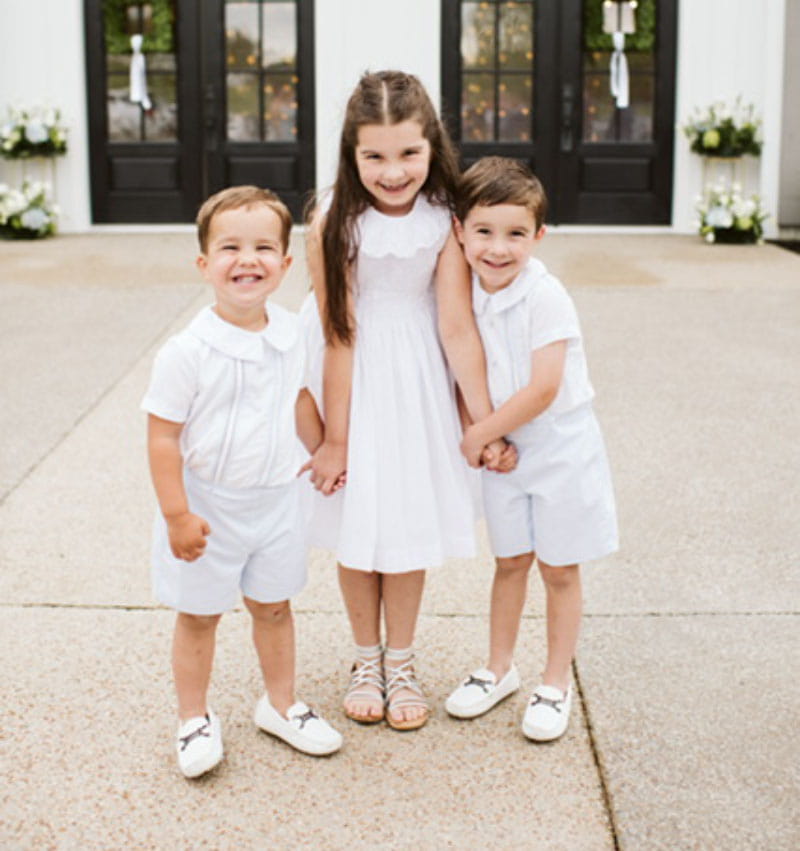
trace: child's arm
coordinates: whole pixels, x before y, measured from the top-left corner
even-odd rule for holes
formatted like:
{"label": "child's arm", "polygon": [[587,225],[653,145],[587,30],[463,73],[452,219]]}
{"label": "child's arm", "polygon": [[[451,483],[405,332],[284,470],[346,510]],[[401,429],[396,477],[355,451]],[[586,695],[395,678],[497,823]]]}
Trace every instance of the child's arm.
{"label": "child's arm", "polygon": [[323,441],[324,437],[323,423],[313,397],[307,388],[302,388],[298,395],[295,406],[295,421],[297,434],[303,444],[310,455],[316,451]]}
{"label": "child's arm", "polygon": [[[353,346],[336,342],[325,346],[323,370],[323,406],[325,413],[324,439],[311,456],[311,480],[315,487],[326,495],[333,493],[346,470],[350,402],[353,362]],[[326,304],[324,269],[322,246],[322,217],[318,215],[310,225],[307,236],[307,263],[317,301],[320,318],[325,316]]]}
{"label": "child's arm", "polygon": [[[466,409],[474,422],[481,421],[491,413],[492,407],[488,391],[484,352],[472,309],[471,281],[469,268],[453,232],[452,231],[438,259],[435,280],[438,316],[439,336],[448,361],[462,394]],[[500,436],[491,441],[490,453],[499,457],[504,447]],[[472,466],[479,466],[481,452],[466,458]]]}
{"label": "child's arm", "polygon": [[528,385],[519,390],[491,414],[467,429],[461,444],[462,450],[467,457],[479,455],[483,447],[502,436],[507,434],[539,415],[548,408],[557,395],[563,375],[567,345],[567,340],[559,340],[534,351],[532,355],[531,379]]}
{"label": "child's arm", "polygon": [[161,511],[167,524],[171,551],[176,558],[186,561],[194,561],[202,555],[206,545],[206,537],[211,533],[208,524],[203,518],[190,512],[183,482],[183,463],[179,441],[184,424],[168,421],[149,413],[148,418],[148,451],[151,475]]}
{"label": "child's arm", "polygon": [[[303,388],[299,392],[295,407],[295,418],[297,434],[311,456],[322,445],[324,438],[324,425],[313,397],[307,388]],[[333,487],[334,491],[343,487],[346,482],[346,476],[344,472],[337,478]],[[307,461],[298,472],[298,477],[312,468],[312,461]]]}

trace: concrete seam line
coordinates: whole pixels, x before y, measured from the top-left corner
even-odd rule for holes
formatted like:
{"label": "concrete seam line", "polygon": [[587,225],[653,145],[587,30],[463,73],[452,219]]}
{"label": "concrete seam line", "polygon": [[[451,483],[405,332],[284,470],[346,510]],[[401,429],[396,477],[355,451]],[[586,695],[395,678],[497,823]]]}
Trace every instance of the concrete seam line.
{"label": "concrete seam line", "polygon": [[588,705],[581,682],[576,659],[572,661],[572,665],[574,685],[579,697],[591,751],[597,773],[600,786],[602,799],[608,821],[611,837],[615,851],[620,851],[618,831],[611,793],[607,781],[605,768],[597,744],[594,733],[594,729]]}

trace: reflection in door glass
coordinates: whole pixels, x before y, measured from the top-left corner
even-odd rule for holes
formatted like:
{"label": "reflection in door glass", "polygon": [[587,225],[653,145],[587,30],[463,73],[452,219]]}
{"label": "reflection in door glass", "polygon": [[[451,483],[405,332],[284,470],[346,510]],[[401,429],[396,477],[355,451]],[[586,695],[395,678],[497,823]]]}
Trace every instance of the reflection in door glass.
{"label": "reflection in door glass", "polygon": [[645,143],[653,140],[653,116],[655,89],[655,51],[656,0],[640,0],[634,8],[634,31],[624,35],[624,57],[628,70],[628,106],[619,107],[612,91],[612,36],[603,30],[602,0],[592,0],[584,5],[583,34],[583,141],[591,143]]}
{"label": "reflection in door glass", "polygon": [[178,110],[176,96],[176,67],[174,34],[175,0],[154,0],[150,2],[121,2],[117,0],[103,0],[104,37],[106,53],[106,112],[109,140],[113,142],[132,142],[175,141],[177,137]]}
{"label": "reflection in door glass", "polygon": [[297,43],[295,2],[256,0],[249,2],[234,0],[225,4],[225,26],[227,78],[227,135],[230,140],[246,142],[273,141],[295,141],[297,134],[297,88],[296,61]]}
{"label": "reflection in door glass", "polygon": [[484,142],[488,141],[521,142],[531,141],[532,133],[533,108],[534,0],[520,0],[516,2],[492,2],[481,0],[481,2],[462,2],[461,7],[461,137],[463,141]]}

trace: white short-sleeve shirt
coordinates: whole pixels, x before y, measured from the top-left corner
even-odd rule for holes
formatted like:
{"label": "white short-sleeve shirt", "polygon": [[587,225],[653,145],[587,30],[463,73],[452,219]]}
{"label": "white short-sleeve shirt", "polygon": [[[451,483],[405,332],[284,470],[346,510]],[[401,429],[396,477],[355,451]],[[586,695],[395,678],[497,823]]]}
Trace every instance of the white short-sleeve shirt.
{"label": "white short-sleeve shirt", "polygon": [[[579,322],[573,301],[560,281],[548,271],[542,262],[532,257],[517,277],[505,288],[491,294],[481,288],[477,276],[473,275],[473,307],[486,354],[489,390],[494,407],[498,407],[530,382],[532,352],[558,340],[568,341],[564,372],[558,394],[547,410],[550,415],[566,413],[590,401],[594,394],[588,375]],[[511,438],[524,439],[527,423],[512,433]]]}
{"label": "white short-sleeve shirt", "polygon": [[198,478],[231,488],[273,487],[293,480],[304,456],[295,429],[295,402],[304,379],[305,351],[296,314],[270,303],[268,325],[260,332],[246,331],[220,318],[210,306],[203,309],[185,330],[169,339],[156,356],[149,387],[140,407],[162,419],[185,424],[180,438],[184,465]]}

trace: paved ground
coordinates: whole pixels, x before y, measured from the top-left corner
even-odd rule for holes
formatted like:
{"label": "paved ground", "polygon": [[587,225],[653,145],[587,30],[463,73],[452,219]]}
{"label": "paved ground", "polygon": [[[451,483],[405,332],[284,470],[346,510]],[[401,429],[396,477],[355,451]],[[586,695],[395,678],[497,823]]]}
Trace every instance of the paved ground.
{"label": "paved ground", "polygon": [[[485,544],[478,560],[449,564],[429,577],[419,631],[419,668],[436,709],[428,727],[412,735],[346,723],[338,708],[350,657],[348,630],[329,557],[315,553],[310,586],[297,600],[300,693],[321,708],[347,735],[343,752],[322,761],[301,756],[256,731],[249,717],[261,689],[242,611],[223,618],[211,698],[225,725],[227,760],[217,772],[196,784],[183,781],[172,764],[173,702],[167,657],[172,615],[153,604],[148,583],[148,536],[153,504],[145,463],[143,415],[137,410],[156,346],[209,299],[191,264],[195,248],[191,234],[102,234],[0,245],[0,440],[0,640],[4,673],[0,685],[0,844],[3,849],[393,848],[604,849],[795,849],[800,847],[800,683],[800,577],[797,538],[800,509],[800,257],[776,247],[707,246],[693,237],[550,234],[541,255],[568,283],[580,310],[618,493],[623,549],[586,570],[586,617],[576,670],[580,696],[569,734],[554,745],[536,746],[523,739],[518,726],[526,696],[518,694],[484,719],[458,723],[445,716],[442,701],[461,673],[484,658],[490,561]],[[543,662],[542,589],[534,582],[517,660],[529,690]],[[297,307],[306,285],[299,262],[279,299]]]}

